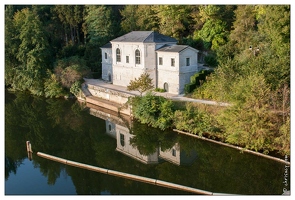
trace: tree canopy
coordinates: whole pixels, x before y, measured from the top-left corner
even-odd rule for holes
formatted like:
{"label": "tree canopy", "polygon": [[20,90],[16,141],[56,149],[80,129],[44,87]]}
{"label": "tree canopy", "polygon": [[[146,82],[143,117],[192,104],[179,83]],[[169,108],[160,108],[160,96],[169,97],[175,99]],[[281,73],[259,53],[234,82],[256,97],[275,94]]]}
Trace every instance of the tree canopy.
{"label": "tree canopy", "polygon": [[153,89],[152,79],[150,77],[148,73],[142,73],[139,78],[135,78],[135,79],[130,81],[129,85],[127,86],[127,90],[132,91],[130,90],[134,90],[140,92],[141,97],[143,93],[151,89]]}
{"label": "tree canopy", "polygon": [[[100,47],[109,41],[130,31],[141,30],[148,31],[153,30],[177,39],[179,44],[189,45],[203,52],[205,56],[205,64],[214,67],[214,71],[200,87],[196,88],[191,97],[230,102],[233,106],[216,118],[228,141],[246,144],[255,149],[266,146],[270,142],[266,137],[276,137],[273,143],[288,153],[288,145],[283,141],[289,141],[290,117],[290,5],[5,5],[5,86],[14,90],[26,90],[35,95],[50,97],[59,97],[71,93],[76,93],[80,85],[82,77],[101,77],[101,52]],[[141,94],[151,88],[151,80],[147,75],[142,76],[130,83],[129,90],[138,90]],[[181,116],[187,113],[177,113]],[[251,143],[252,139],[257,142]]]}

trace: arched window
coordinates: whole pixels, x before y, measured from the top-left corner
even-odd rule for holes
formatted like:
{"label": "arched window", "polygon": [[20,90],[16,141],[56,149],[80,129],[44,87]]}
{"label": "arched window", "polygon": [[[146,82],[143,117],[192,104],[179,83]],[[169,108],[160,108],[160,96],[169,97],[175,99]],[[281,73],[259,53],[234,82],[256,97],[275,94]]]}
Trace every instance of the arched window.
{"label": "arched window", "polygon": [[118,47],[116,50],[116,62],[121,62],[121,55],[120,50]]}
{"label": "arched window", "polygon": [[169,87],[167,82],[164,83],[164,88],[165,92],[169,92]]}
{"label": "arched window", "polygon": [[135,52],[135,58],[136,64],[140,64],[140,51],[137,49]]}
{"label": "arched window", "polygon": [[108,81],[111,82],[112,81],[110,72],[108,75]]}

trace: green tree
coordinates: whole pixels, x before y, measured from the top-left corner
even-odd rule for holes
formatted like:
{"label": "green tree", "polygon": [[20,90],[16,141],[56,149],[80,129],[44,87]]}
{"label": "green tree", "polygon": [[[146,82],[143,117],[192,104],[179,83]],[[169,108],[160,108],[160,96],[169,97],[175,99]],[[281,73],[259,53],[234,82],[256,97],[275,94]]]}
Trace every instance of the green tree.
{"label": "green tree", "polygon": [[64,88],[70,89],[75,82],[78,81],[82,80],[82,78],[88,75],[90,71],[90,69],[86,66],[86,62],[83,59],[76,56],[71,57],[63,59],[57,61],[56,65],[54,70],[56,77]]}
{"label": "green tree", "polygon": [[96,56],[101,54],[101,49],[99,48],[119,34],[120,32],[119,26],[116,17],[117,14],[111,6],[99,5],[101,6],[95,5],[85,5],[85,11],[83,27],[83,31],[85,35],[85,41],[87,37],[87,42],[85,48],[84,59],[86,60],[87,64],[93,72],[99,72],[101,76],[101,56]]}
{"label": "green tree", "polygon": [[139,30],[138,26],[137,25],[137,13],[136,13],[139,6],[140,5],[126,5],[123,10],[120,11],[121,16],[122,14],[122,19],[121,24],[122,30],[126,32],[135,31]]}
{"label": "green tree", "polygon": [[174,114],[174,125],[176,129],[186,131],[201,136],[205,133],[212,133],[215,129],[213,121],[208,113],[202,111],[197,108],[192,106],[191,104],[187,104],[186,106],[186,110],[176,110]]}
{"label": "green tree", "polygon": [[159,31],[159,20],[156,13],[154,9],[154,5],[139,5],[137,9],[137,13],[138,17],[137,18],[136,24],[139,28],[141,31],[150,30]]}
{"label": "green tree", "polygon": [[84,18],[85,22],[84,27],[84,31],[88,36],[89,42],[101,45],[105,44],[108,40],[114,37],[114,27],[112,15],[113,15],[111,8],[104,5],[100,6],[88,5],[85,8],[85,14]]}
{"label": "green tree", "polygon": [[52,74],[49,70],[48,73],[50,78],[45,79],[44,88],[45,97],[50,97],[50,98],[54,97],[57,98],[61,96],[65,95],[65,92],[62,87],[61,84],[55,74]]}
{"label": "green tree", "polygon": [[235,47],[239,49],[238,50],[247,48],[251,45],[253,45],[253,36],[254,38],[256,33],[257,35],[257,24],[256,15],[257,13],[254,5],[238,5],[236,10],[234,11],[235,15],[235,20],[233,24],[233,29],[230,34],[230,39],[235,43]]}
{"label": "green tree", "polygon": [[205,48],[210,49],[216,50],[221,46],[225,44],[228,40],[227,38],[230,32],[233,20],[233,12],[235,8],[234,6],[229,5],[225,6],[221,5],[207,5],[203,6],[199,6],[199,13],[198,15],[201,21],[204,23],[201,29],[197,30],[196,29],[195,35],[196,35],[204,41],[204,44]]}
{"label": "green tree", "polygon": [[158,5],[153,8],[157,14],[157,15],[159,22],[159,31],[164,34],[173,37],[175,37],[179,42],[181,45],[183,42],[183,38],[189,35],[190,31],[189,27],[192,23],[193,21],[191,16],[192,8],[191,6],[187,5]]}
{"label": "green tree", "polygon": [[28,90],[32,93],[38,95],[43,95],[43,78],[46,77],[45,69],[50,67],[50,55],[49,46],[46,33],[41,22],[36,14],[29,9],[25,8],[20,11],[17,11],[14,15],[14,19],[13,21],[15,29],[15,35],[14,39],[13,44],[19,44],[19,46],[13,53],[13,55],[17,61],[12,66],[8,64],[8,72],[12,74],[11,80],[11,84],[12,88],[20,90]]}
{"label": "green tree", "polygon": [[84,6],[82,5],[56,5],[54,9],[55,12],[61,22],[62,22],[64,31],[64,37],[63,37],[66,44],[70,44],[70,40],[72,44],[79,44],[81,39],[80,40],[82,27],[83,18]]}
{"label": "green tree", "polygon": [[155,128],[159,128],[163,130],[167,128],[171,128],[173,124],[174,105],[171,100],[168,100],[161,96],[157,96],[153,95],[150,91],[145,96],[141,97],[134,97],[131,102],[132,107],[132,111],[135,118],[141,122],[141,123],[146,124]]}
{"label": "green tree", "polygon": [[127,86],[127,90],[130,91],[134,90],[140,92],[140,96],[142,96],[142,93],[147,91],[153,89],[152,79],[150,78],[148,73],[144,72],[146,73],[141,74],[139,78],[135,78],[135,79],[130,81],[129,85]]}
{"label": "green tree", "polygon": [[263,56],[264,65],[263,65],[261,70],[264,74],[268,83],[271,84],[273,89],[279,88],[285,84],[290,84],[290,5],[269,5],[265,6],[257,6],[260,11],[258,17],[259,24],[258,25],[258,31],[261,36],[260,41],[263,45],[261,48],[261,57]]}
{"label": "green tree", "polygon": [[14,8],[12,5],[8,5],[5,9],[5,85],[9,85],[13,84],[13,82],[15,74],[15,68],[19,66],[21,64],[16,57],[16,54],[21,41],[19,39],[17,35],[18,35],[18,31],[15,23],[14,22]]}

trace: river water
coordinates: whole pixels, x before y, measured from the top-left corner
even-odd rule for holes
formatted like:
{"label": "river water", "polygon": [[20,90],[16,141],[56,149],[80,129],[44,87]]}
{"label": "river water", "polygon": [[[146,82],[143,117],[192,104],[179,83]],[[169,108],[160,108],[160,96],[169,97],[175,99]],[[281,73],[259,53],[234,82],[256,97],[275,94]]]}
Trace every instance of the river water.
{"label": "river water", "polygon": [[[83,105],[75,100],[47,99],[39,97],[34,97],[24,93],[13,93],[5,92],[5,195],[127,195],[157,195],[166,194],[190,195],[193,193],[172,189],[99,173],[62,164],[39,157],[36,153],[41,152],[66,159],[95,166],[141,176],[165,181],[216,193],[237,194],[243,195],[262,194],[281,195],[284,189],[290,190],[290,170],[284,164],[271,160],[212,143],[176,133],[170,130],[164,131],[148,127],[132,121],[127,116],[119,116],[115,113],[93,105]],[[26,149],[26,141],[31,141],[33,153],[29,159]]]}

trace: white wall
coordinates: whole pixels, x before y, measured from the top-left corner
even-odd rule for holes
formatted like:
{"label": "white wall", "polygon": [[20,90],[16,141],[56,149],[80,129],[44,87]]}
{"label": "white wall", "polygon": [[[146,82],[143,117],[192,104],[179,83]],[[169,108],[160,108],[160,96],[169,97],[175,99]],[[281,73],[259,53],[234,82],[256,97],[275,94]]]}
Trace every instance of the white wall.
{"label": "white wall", "polygon": [[[185,93],[184,88],[186,84],[190,83],[190,77],[194,75],[195,73],[199,71],[198,66],[198,51],[191,48],[186,48],[185,50],[181,51],[179,55],[180,57],[179,77],[179,93]],[[190,65],[188,66],[186,66],[186,58],[190,58]]]}
{"label": "white wall", "polygon": [[144,66],[146,71],[149,75],[152,80],[153,80],[152,82],[155,88],[156,86],[156,57],[155,46],[157,46],[153,43],[154,44],[144,44],[145,51],[145,55],[144,55],[146,59],[145,60]]}
{"label": "white wall", "polygon": [[[158,74],[158,87],[160,88],[164,88],[164,82],[168,83],[169,91],[167,92],[174,94],[180,94],[184,93],[184,90],[185,84],[190,83],[190,77],[195,74],[198,70],[198,57],[197,53],[198,51],[193,49],[189,47],[180,52],[181,53],[175,52],[157,52]],[[175,67],[171,67],[171,58],[175,58]],[[186,66],[186,58],[190,58],[190,66]],[[162,57],[163,61],[163,65],[159,65],[159,57]]]}
{"label": "white wall", "polygon": [[[182,164],[180,163],[181,161],[180,153],[180,149],[179,147],[177,142],[171,149],[168,149],[164,151],[163,152],[160,146],[159,157],[162,157],[160,158],[164,159],[168,161],[176,164],[178,165]],[[175,155],[173,155],[173,150],[175,151]]]}
{"label": "white wall", "polygon": [[[111,76],[111,80],[112,78],[112,49],[110,48],[101,48],[102,60],[102,79],[108,81],[109,81],[109,73]],[[107,53],[107,59],[105,59],[105,53]]]}
{"label": "white wall", "polygon": [[[116,42],[112,42],[112,46],[113,68],[113,84],[116,85],[126,86],[129,84],[130,80],[134,80],[134,79],[139,77],[145,70],[145,65],[144,65],[146,57],[144,56],[145,54],[145,48],[143,43],[132,43]],[[138,48],[139,52],[140,50],[141,60],[140,64],[136,64],[135,61],[135,52]],[[116,62],[116,49],[119,48],[121,53],[121,62]],[[129,56],[129,63],[126,62],[126,56]]]}
{"label": "white wall", "polygon": [[[167,92],[174,94],[178,94],[179,92],[179,54],[176,52],[157,52],[157,56],[158,72],[158,88],[164,88],[164,83],[167,83],[169,91]],[[171,58],[174,58],[175,60],[175,67],[171,66]],[[159,57],[162,57],[163,63],[163,65],[159,65]]]}
{"label": "white wall", "polygon": [[98,97],[109,101],[117,103],[122,105],[126,103],[127,102],[129,97],[135,95],[133,95],[118,91],[106,88],[95,85],[88,84],[87,86],[89,91],[90,92],[92,96]]}
{"label": "white wall", "polygon": [[[123,153],[128,156],[132,158],[140,161],[147,164],[153,163],[157,163],[158,161],[158,151],[156,151],[152,154],[148,155],[144,155],[140,154],[140,153],[136,147],[133,147],[130,143],[130,139],[135,135],[130,134],[130,132],[128,128],[120,125],[116,125],[115,128],[116,128],[117,146],[116,150]],[[124,135],[124,145],[121,144],[121,141],[120,134]]]}
{"label": "white wall", "polygon": [[[139,77],[143,72],[148,72],[153,80],[154,87],[164,88],[164,83],[167,83],[169,88],[169,93],[176,94],[180,94],[184,93],[184,85],[190,82],[190,77],[198,71],[198,51],[190,47],[187,48],[179,53],[177,52],[155,52],[155,49],[165,44],[144,43],[112,42],[112,48],[111,55],[113,64],[111,68],[108,61],[103,61],[103,72],[102,76],[104,80],[108,80],[108,73],[110,73],[110,67],[112,70],[112,81],[114,85],[127,86],[131,82],[129,81]],[[141,54],[141,64],[135,64],[135,52],[138,48]],[[121,62],[116,62],[116,49],[119,48],[121,53]],[[171,58],[175,58],[175,66],[171,67]],[[163,57],[163,65],[159,65],[159,57]],[[186,66],[186,58],[190,58],[190,66]],[[126,62],[126,56],[129,56],[129,63]],[[104,60],[104,51],[102,51],[102,56]]]}

